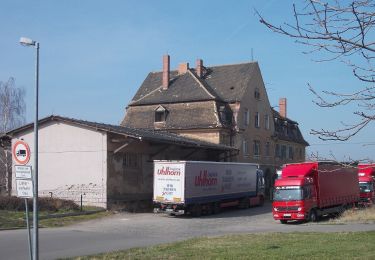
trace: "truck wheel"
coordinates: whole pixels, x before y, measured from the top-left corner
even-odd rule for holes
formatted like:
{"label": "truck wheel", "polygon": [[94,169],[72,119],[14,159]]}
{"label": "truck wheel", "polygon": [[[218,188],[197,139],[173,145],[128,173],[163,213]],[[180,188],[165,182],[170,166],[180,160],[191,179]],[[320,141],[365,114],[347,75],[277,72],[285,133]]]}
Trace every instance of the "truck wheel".
{"label": "truck wheel", "polygon": [[280,223],[283,224],[287,224],[287,220],[280,220]]}
{"label": "truck wheel", "polygon": [[259,206],[263,206],[264,204],[264,198],[262,195],[259,200]]}
{"label": "truck wheel", "polygon": [[338,215],[339,213],[339,217],[344,213],[345,209],[345,207],[340,207],[339,211]]}
{"label": "truck wheel", "polygon": [[317,222],[318,218],[317,214],[315,210],[311,210],[309,214],[309,221],[313,222]]}
{"label": "truck wheel", "polygon": [[209,215],[213,214],[213,206],[215,206],[211,203],[209,203],[205,205],[205,214],[207,215]]}
{"label": "truck wheel", "polygon": [[239,203],[238,208],[242,209],[246,209],[250,207],[250,202],[248,197],[244,197],[246,198],[241,199]]}
{"label": "truck wheel", "polygon": [[214,203],[213,208],[213,213],[216,214],[220,213],[221,209],[220,207],[220,203],[219,202],[215,202],[217,203]]}
{"label": "truck wheel", "polygon": [[202,213],[202,209],[201,205],[197,204],[195,204],[192,208],[191,213],[193,217],[200,217]]}

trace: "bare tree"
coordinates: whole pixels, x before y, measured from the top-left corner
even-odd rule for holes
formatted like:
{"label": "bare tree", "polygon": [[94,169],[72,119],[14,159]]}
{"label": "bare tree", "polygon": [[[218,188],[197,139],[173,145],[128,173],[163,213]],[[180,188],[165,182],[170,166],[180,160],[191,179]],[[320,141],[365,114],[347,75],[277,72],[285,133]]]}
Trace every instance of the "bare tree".
{"label": "bare tree", "polygon": [[11,176],[12,158],[10,149],[11,143],[10,139],[6,136],[1,136],[0,134],[0,195],[5,194],[10,195],[11,187]]}
{"label": "bare tree", "polygon": [[8,82],[0,82],[0,133],[4,133],[9,130],[19,126],[23,124],[25,120],[25,104],[24,99],[25,93],[24,89],[16,87],[14,78],[9,78]]}
{"label": "bare tree", "polygon": [[25,93],[23,89],[16,87],[14,78],[9,78],[8,82],[0,82],[0,138],[1,136],[0,145],[0,194],[5,191],[9,195],[11,183],[11,163],[10,140],[4,135],[8,131],[23,124],[25,120],[25,104],[24,99]]}
{"label": "bare tree", "polygon": [[275,25],[268,21],[256,11],[261,23],[277,33],[296,39],[296,42],[307,46],[309,50],[305,53],[314,55],[316,62],[338,60],[351,67],[354,76],[360,83],[358,89],[348,93],[341,93],[334,91],[326,91],[318,92],[309,84],[309,88],[316,98],[313,102],[319,106],[328,108],[353,104],[357,107],[353,114],[359,119],[354,123],[342,123],[342,127],[334,130],[321,129],[317,130],[311,130],[311,133],[323,140],[336,140],[345,141],[355,135],[375,119],[375,70],[373,66],[375,55],[375,3],[371,0],[342,1],[336,0],[308,0],[299,9],[294,3],[293,8],[294,22],[281,25]]}

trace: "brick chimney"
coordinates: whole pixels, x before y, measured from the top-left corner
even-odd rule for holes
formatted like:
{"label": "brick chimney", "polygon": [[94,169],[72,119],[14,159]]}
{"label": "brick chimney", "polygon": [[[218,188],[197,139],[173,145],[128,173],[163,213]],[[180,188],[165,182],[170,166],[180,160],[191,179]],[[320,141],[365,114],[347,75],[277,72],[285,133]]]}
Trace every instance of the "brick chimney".
{"label": "brick chimney", "polygon": [[286,118],[287,116],[287,99],[285,98],[280,98],[279,101],[279,112],[282,117]]}
{"label": "brick chimney", "polygon": [[185,62],[187,63],[180,63],[178,69],[178,73],[179,75],[184,74],[186,73],[189,68],[189,63]]}
{"label": "brick chimney", "polygon": [[170,56],[168,55],[164,55],[163,58],[163,71],[162,86],[163,90],[167,90],[169,86],[170,76]]}
{"label": "brick chimney", "polygon": [[203,60],[201,59],[197,59],[196,62],[196,72],[199,78],[201,78],[203,75]]}

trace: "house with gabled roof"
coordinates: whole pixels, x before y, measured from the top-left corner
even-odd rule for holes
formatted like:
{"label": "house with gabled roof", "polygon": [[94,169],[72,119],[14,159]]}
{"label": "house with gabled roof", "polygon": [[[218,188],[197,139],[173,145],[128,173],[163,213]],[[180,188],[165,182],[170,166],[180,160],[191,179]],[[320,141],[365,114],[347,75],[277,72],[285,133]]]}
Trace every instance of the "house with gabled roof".
{"label": "house with gabled roof", "polygon": [[305,161],[305,149],[308,144],[304,139],[296,122],[287,117],[287,98],[281,98],[279,102],[279,113],[271,107],[258,63],[254,62],[214,66],[204,66],[201,59],[197,59],[195,68],[190,68],[188,63],[180,63],[177,70],[170,70],[170,55],[163,55],[163,70],[158,72],[150,72],[127,107],[125,117],[120,125],[143,129],[151,129],[155,131],[167,131],[183,136],[217,144],[227,145],[237,149],[228,152],[225,160],[231,161],[259,163],[265,172],[267,189],[271,186],[277,168],[286,163]]}

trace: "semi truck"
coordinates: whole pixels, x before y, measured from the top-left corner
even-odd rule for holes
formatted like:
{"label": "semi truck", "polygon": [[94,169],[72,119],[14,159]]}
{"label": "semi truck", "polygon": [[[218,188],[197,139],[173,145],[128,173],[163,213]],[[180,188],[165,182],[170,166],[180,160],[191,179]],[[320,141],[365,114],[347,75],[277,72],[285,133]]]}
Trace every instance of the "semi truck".
{"label": "semi truck", "polygon": [[375,164],[359,164],[358,167],[358,175],[360,191],[360,201],[361,205],[365,206],[369,206],[375,203],[375,190],[374,192],[375,186]]}
{"label": "semi truck", "polygon": [[189,214],[195,217],[205,214],[212,214],[219,213],[222,207],[236,206],[240,208],[246,208],[257,205],[262,205],[264,201],[264,177],[262,172],[257,164],[225,162],[191,161],[154,161],[154,190],[153,194],[154,212],[163,212],[172,215],[176,215]]}
{"label": "semi truck", "polygon": [[354,205],[359,202],[359,188],[357,170],[353,167],[346,167],[334,162],[305,162],[301,163],[287,164],[282,168],[281,178],[275,181],[272,208],[273,218],[284,224],[291,220],[296,221],[310,221],[314,222],[324,215],[336,215],[342,213],[345,209]]}

